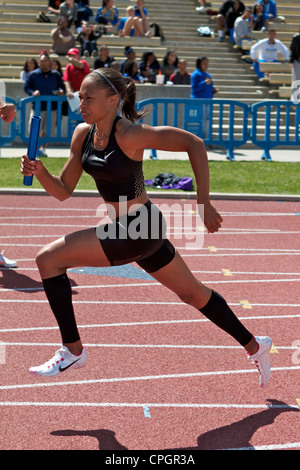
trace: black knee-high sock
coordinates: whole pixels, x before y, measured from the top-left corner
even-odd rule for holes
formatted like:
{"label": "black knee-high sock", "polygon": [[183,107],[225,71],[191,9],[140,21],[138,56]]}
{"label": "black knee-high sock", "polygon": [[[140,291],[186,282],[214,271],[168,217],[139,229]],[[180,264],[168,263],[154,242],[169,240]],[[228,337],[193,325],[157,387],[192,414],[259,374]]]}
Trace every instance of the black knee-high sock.
{"label": "black knee-high sock", "polygon": [[72,343],[77,341],[80,339],[76,323],[72,302],[72,295],[71,286],[67,275],[65,274],[42,280],[47,298],[57,321],[61,334],[63,343]]}
{"label": "black knee-high sock", "polygon": [[223,330],[229,334],[239,342],[243,347],[247,344],[253,339],[253,335],[246,329],[238,319],[230,308],[225,300],[220,294],[215,291],[212,291],[212,294],[207,304],[202,308],[200,310],[206,317]]}

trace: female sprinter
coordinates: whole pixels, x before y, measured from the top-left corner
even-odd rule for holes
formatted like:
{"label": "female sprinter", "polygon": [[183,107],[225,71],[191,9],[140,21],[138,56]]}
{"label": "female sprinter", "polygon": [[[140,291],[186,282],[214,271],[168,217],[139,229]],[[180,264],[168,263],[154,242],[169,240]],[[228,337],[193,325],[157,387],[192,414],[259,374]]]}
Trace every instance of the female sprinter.
{"label": "female sprinter", "polygon": [[[36,260],[48,300],[57,321],[62,339],[62,346],[51,360],[39,366],[30,368],[30,372],[44,376],[54,376],[64,371],[83,367],[87,361],[87,353],[81,342],[73,310],[70,285],[66,272],[70,267],[89,266],[107,267],[135,261],[147,272],[162,284],[172,290],[184,302],[198,309],[210,320],[234,338],[243,346],[260,371],[260,386],[266,386],[270,375],[269,351],[272,343],[269,337],[254,337],[239,321],[221,295],[199,282],[193,275],[173,246],[165,236],[166,229],[164,219],[158,208],[149,199],[145,191],[142,169],[143,152],[145,148],[187,152],[195,175],[197,187],[197,202],[204,205],[204,223],[209,233],[217,232],[221,225],[222,218],[209,201],[209,176],[207,156],[203,141],[191,133],[172,127],[154,127],[135,123],[142,117],[135,109],[136,90],[134,82],[109,67],[92,71],[83,81],[79,92],[81,116],[85,122],[76,127],[72,139],[69,158],[59,176],[50,175],[40,160],[30,161],[26,154],[21,161],[21,171],[24,176],[35,175],[47,192],[62,201],[71,196],[83,171],[89,173],[95,180],[97,187],[107,206],[112,222],[65,236],[45,246],[37,255]],[[138,216],[142,233],[144,224],[148,235],[140,238],[131,237],[128,228]],[[150,225],[155,218],[155,227]],[[122,117],[117,116],[120,109]]]}

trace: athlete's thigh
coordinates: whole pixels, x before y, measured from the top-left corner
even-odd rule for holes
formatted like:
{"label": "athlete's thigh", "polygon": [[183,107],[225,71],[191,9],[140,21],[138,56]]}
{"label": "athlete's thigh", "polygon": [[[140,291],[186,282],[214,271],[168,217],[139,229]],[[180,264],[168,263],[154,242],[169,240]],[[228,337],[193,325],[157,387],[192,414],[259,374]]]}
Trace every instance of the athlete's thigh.
{"label": "athlete's thigh", "polygon": [[111,266],[103,250],[100,242],[96,234],[95,228],[89,228],[89,229],[78,231],[67,235],[53,242],[45,247],[44,251],[48,256],[49,259],[57,266],[69,268],[69,267],[84,266]]}
{"label": "athlete's thigh", "polygon": [[181,298],[189,303],[194,304],[197,308],[201,308],[208,300],[212,291],[197,279],[195,277],[178,252],[176,251],[174,258],[171,262],[159,270],[150,274],[162,284],[174,292]]}

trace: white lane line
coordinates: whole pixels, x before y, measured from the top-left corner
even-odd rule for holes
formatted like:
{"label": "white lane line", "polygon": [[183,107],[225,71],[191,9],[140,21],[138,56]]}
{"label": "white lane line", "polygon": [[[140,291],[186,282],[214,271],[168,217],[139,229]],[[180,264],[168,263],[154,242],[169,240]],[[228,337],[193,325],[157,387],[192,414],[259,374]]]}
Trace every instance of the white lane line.
{"label": "white lane line", "polygon": [[[231,350],[236,349],[240,350],[244,349],[240,346],[209,345],[190,345],[156,344],[117,344],[101,343],[97,344],[84,342],[84,347],[95,348],[133,348],[166,349],[213,349],[211,350],[220,349],[227,349]],[[1,341],[1,346],[36,347],[59,347],[62,345],[58,343],[47,343],[25,342],[9,342]],[[300,351],[296,346],[276,346],[276,350]]]}
{"label": "white lane line", "polygon": [[[205,318],[198,319],[171,320],[159,321],[130,322],[117,323],[97,324],[78,325],[79,329],[90,328],[98,328],[117,327],[121,327],[151,325],[177,324],[202,323],[211,321]],[[38,327],[14,328],[6,328],[0,329],[0,333],[16,332],[35,331],[58,330],[58,326],[52,326]],[[282,319],[300,318],[300,314],[296,314],[294,315],[271,315],[255,316],[239,317],[242,321],[249,320]]]}
{"label": "white lane line", "polygon": [[[171,374],[167,374],[145,376],[123,377],[82,380],[63,382],[50,382],[26,384],[4,385],[0,385],[0,390],[30,389],[34,388],[47,387],[94,384],[105,383],[118,383],[138,381],[158,380],[171,379],[191,378],[213,376],[235,375],[253,373],[258,373],[257,369],[243,369],[239,370],[212,371],[195,373]],[[280,372],[284,371],[300,370],[300,366],[293,366],[289,367],[276,367],[272,368],[272,372]]]}
{"label": "white lane line", "polygon": [[[280,409],[289,409],[297,411],[300,408],[296,405],[292,405],[284,404],[280,405],[252,404],[218,403],[147,403],[147,407],[158,408],[204,408],[209,409],[213,408],[226,409],[261,409],[265,410]],[[21,402],[11,401],[0,402],[0,406],[26,406],[73,407],[100,407],[104,408],[109,407],[119,407],[140,408],[146,405],[145,403],[111,402],[29,402],[25,401]],[[288,445],[291,447],[299,446],[300,443],[291,443],[289,444],[282,444],[282,446]]]}
{"label": "white lane line", "polygon": [[279,450],[292,449],[296,449],[300,448],[300,442],[296,442],[294,443],[287,443],[277,444],[267,445],[253,446],[236,448],[219,449],[222,450],[240,450],[244,451],[251,450]]}

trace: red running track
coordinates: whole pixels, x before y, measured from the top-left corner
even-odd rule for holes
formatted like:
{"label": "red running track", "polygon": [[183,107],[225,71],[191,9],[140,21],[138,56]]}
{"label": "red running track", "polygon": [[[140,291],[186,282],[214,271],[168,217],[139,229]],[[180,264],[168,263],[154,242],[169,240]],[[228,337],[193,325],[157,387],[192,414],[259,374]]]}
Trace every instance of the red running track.
{"label": "red running track", "polygon": [[203,234],[197,224],[180,235],[183,219],[181,211],[192,216],[195,206],[195,201],[157,200],[167,217],[169,209],[177,216],[171,221],[170,238],[194,273],[199,279],[222,294],[247,327],[256,335],[270,335],[273,340],[271,381],[264,391],[258,387],[258,373],[247,359],[243,350],[229,337],[209,322],[196,310],[181,303],[175,295],[132,265],[122,269],[70,272],[73,288],[75,310],[82,338],[90,356],[87,367],[56,378],[40,379],[27,373],[29,367],[48,360],[59,346],[59,333],[45,297],[34,259],[40,247],[58,237],[78,229],[98,224],[102,216],[101,199],[75,196],[62,204],[47,196],[1,195],[0,200],[0,248],[5,250],[6,257],[18,259],[18,269],[1,271],[0,302],[0,377],[1,449],[140,450],[263,449],[300,449],[299,420],[300,391],[299,382],[300,358],[300,269],[300,204],[296,202],[214,201],[224,218],[223,230],[216,234]]}

